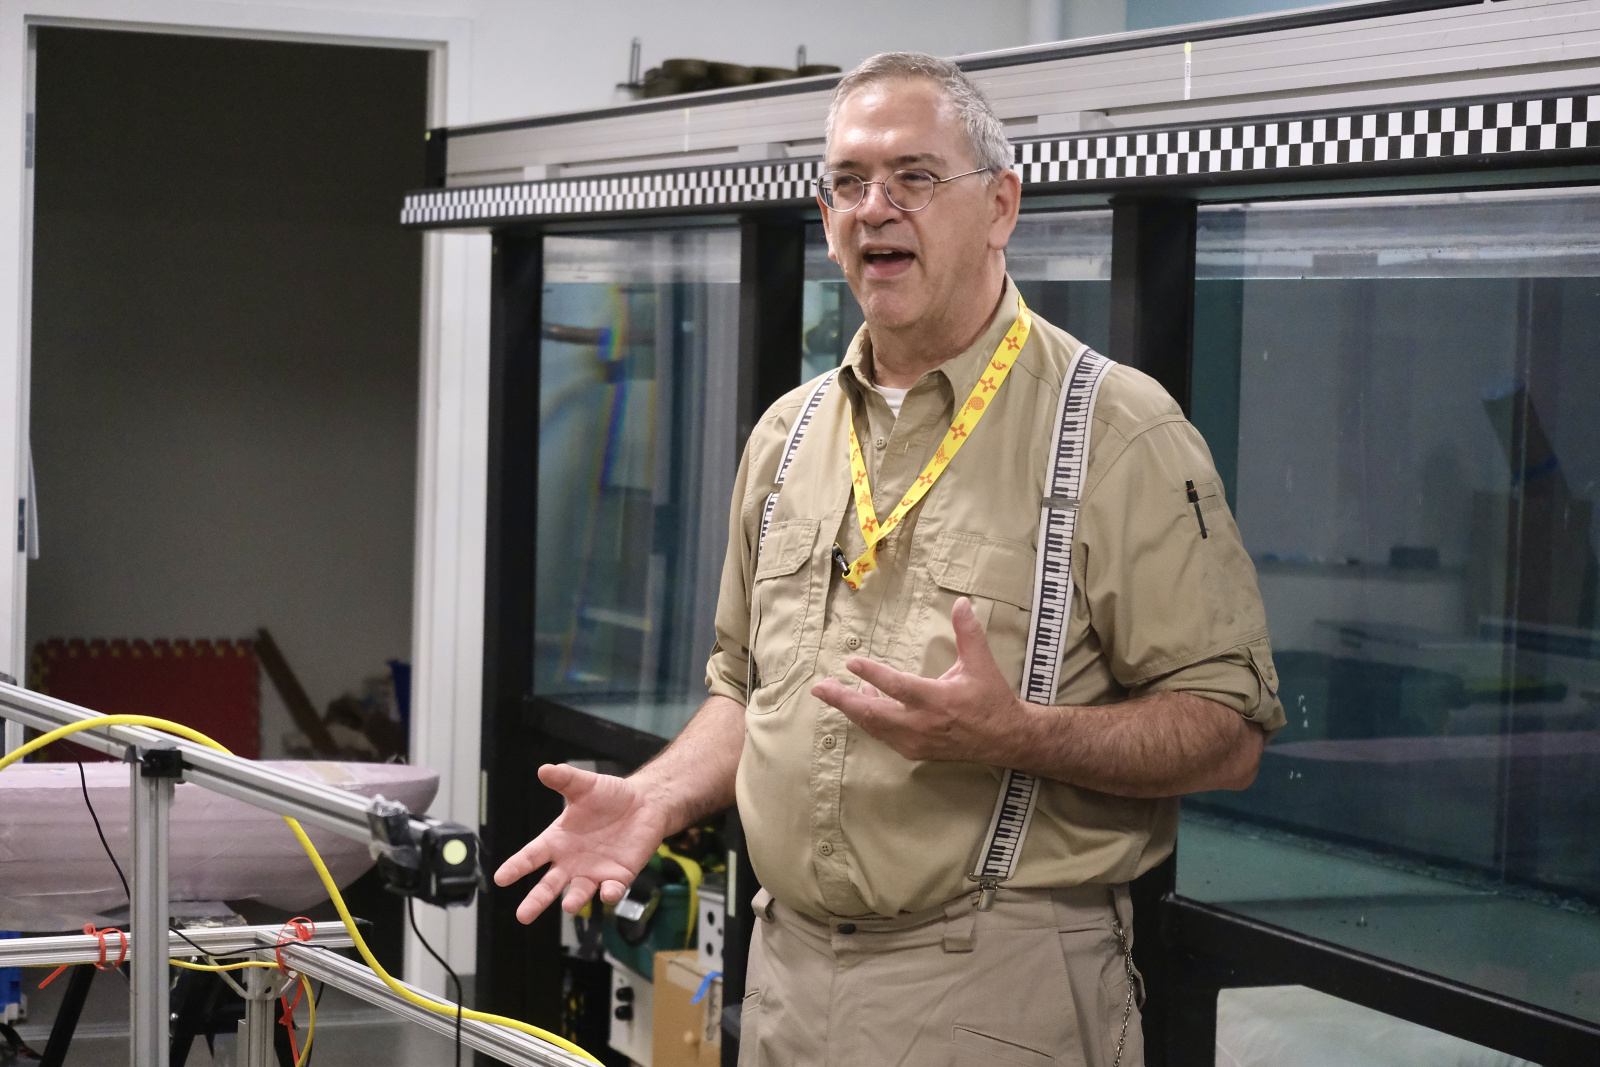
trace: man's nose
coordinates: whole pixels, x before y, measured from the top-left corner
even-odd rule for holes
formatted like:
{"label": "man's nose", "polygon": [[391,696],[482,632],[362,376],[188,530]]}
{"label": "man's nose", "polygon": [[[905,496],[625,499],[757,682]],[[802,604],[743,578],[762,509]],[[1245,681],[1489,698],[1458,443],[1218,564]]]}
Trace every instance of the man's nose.
{"label": "man's nose", "polygon": [[856,213],[864,225],[877,225],[901,214],[900,210],[892,204],[887,195],[887,186],[883,183],[872,183],[866,185],[862,202],[856,209]]}

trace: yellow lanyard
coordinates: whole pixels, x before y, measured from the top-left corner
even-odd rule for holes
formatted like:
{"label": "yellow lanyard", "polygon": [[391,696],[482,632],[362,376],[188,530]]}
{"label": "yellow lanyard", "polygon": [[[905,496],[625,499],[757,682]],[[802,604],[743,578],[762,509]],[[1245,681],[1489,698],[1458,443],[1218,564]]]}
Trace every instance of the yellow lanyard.
{"label": "yellow lanyard", "polygon": [[896,528],[907,513],[922,499],[948,466],[987,409],[986,397],[995,393],[1003,383],[1027,339],[1031,329],[1031,315],[1019,294],[1017,317],[988,363],[986,375],[981,377],[960,409],[933,457],[886,520],[880,525],[877,520],[864,459],[852,418],[850,422],[850,459],[853,489],[860,531],[866,546],[862,555],[846,567],[842,550],[835,546],[835,556],[844,572],[843,579],[852,590],[858,590],[866,574],[876,568],[876,546]]}

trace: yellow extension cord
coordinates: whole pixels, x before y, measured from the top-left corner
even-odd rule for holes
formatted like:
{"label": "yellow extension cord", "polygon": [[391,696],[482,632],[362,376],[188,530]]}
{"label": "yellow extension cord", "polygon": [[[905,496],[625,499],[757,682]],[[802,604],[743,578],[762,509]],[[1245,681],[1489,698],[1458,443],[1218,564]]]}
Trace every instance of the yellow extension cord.
{"label": "yellow extension cord", "polygon": [[[334,881],[312,842],[296,819],[282,816],[314,866],[359,954],[369,967],[388,988],[403,999],[438,1014],[456,1018],[458,1005],[421,996],[394,979],[375,958],[360,933]],[[99,716],[54,729],[0,758],[0,772],[35,751],[72,734],[92,727],[122,725],[148,727],[168,732],[221,752],[231,754],[224,746],[196,730],[171,721],[147,715],[121,714]],[[595,1063],[600,1062],[583,1048],[555,1034],[516,1019],[462,1008],[460,1018],[496,1024],[520,1031]],[[212,969],[204,966],[189,964],[192,969]],[[305,1054],[310,1049],[309,1035]]]}

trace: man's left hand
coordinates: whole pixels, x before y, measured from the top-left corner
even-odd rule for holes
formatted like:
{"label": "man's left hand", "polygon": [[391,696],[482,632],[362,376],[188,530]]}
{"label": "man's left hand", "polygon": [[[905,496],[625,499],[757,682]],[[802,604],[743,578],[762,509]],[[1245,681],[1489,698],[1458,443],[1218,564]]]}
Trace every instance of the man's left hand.
{"label": "man's left hand", "polygon": [[844,667],[864,681],[858,692],[831,678],[814,685],[812,694],[843,713],[853,722],[909,760],[953,760],[1008,765],[1006,745],[1022,734],[1029,712],[1000,671],[969,599],[960,597],[954,604],[952,617],[957,653],[956,663],[937,679],[922,678],[863,657],[850,657]]}

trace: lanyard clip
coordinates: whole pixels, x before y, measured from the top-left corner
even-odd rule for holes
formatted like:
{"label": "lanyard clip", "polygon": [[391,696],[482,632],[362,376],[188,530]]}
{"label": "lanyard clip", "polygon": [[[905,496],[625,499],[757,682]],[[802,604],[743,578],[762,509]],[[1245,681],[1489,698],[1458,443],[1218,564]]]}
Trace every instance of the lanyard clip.
{"label": "lanyard clip", "polygon": [[846,556],[842,547],[835,543],[832,550],[832,559],[842,575],[849,572],[850,566]]}

